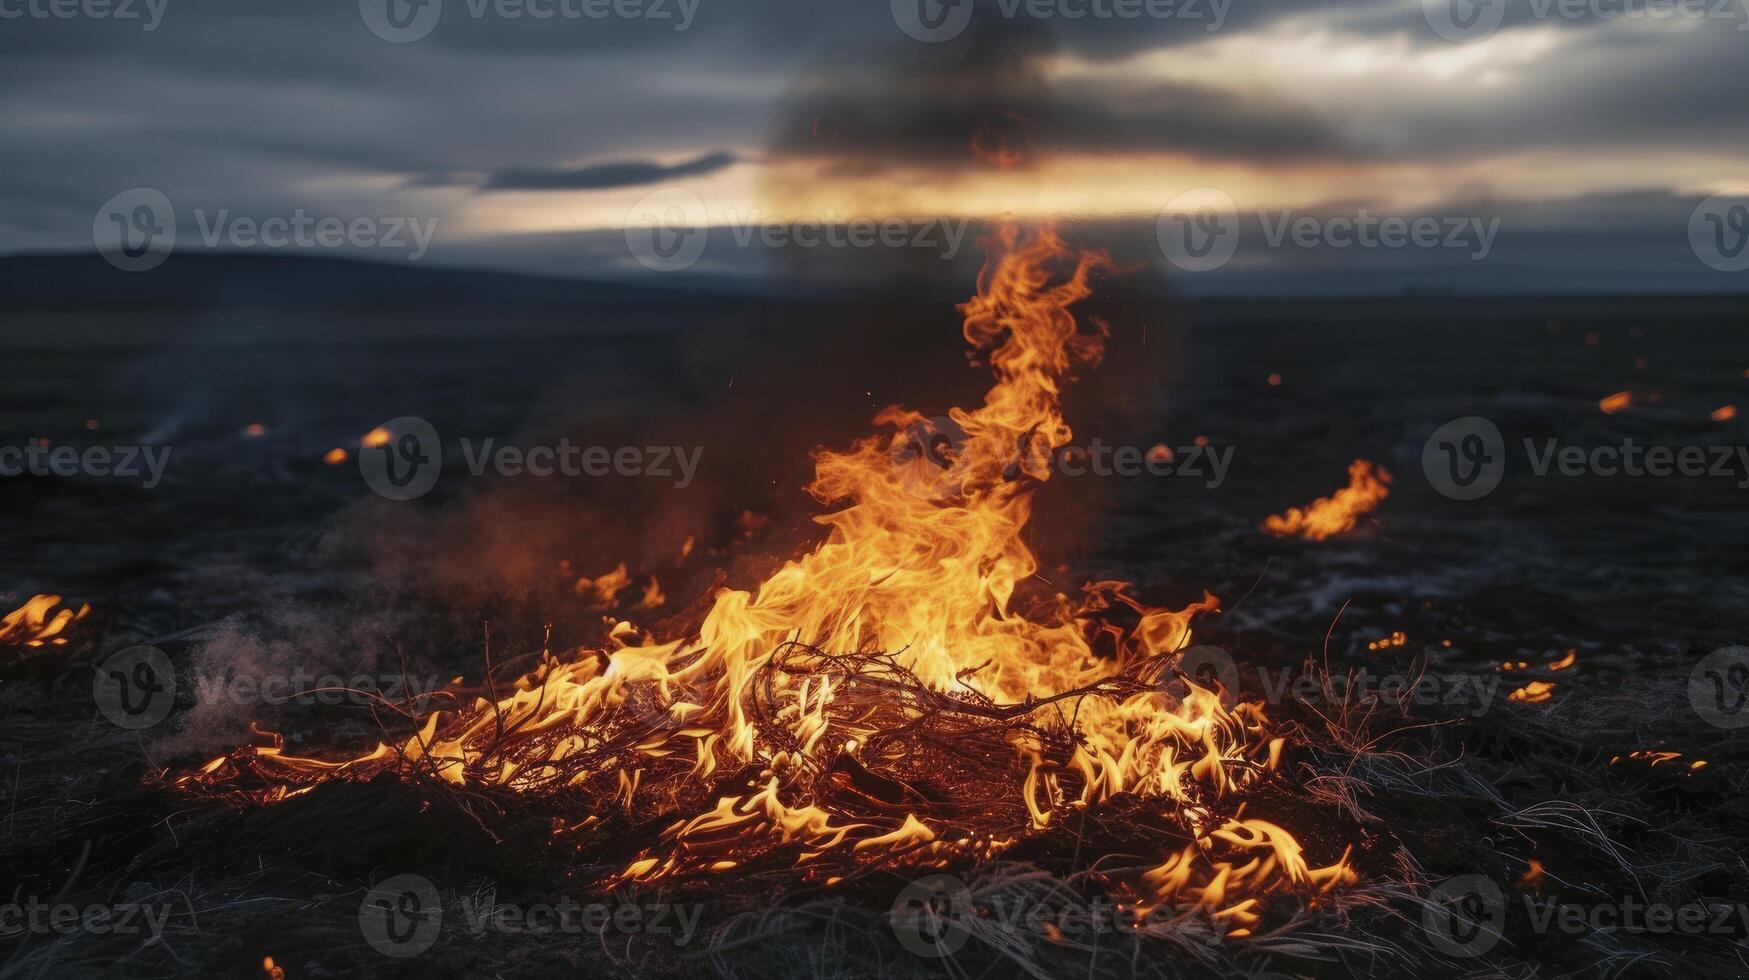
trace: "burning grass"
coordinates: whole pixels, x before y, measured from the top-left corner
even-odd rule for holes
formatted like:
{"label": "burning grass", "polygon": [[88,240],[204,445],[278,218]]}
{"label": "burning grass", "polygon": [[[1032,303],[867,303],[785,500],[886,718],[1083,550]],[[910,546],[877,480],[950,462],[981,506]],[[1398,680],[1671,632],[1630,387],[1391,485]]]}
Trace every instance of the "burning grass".
{"label": "burning grass", "polygon": [[[382,716],[414,730],[354,757],[296,758],[275,745],[245,748],[172,780],[176,788],[256,805],[278,802],[332,781],[366,781],[391,773],[492,823],[494,811],[537,803],[555,813],[551,844],[574,853],[579,866],[615,865],[596,887],[683,886],[727,873],[794,886],[834,887],[881,872],[971,868],[1073,836],[1068,866],[1120,864],[1099,874],[1127,917],[1198,922],[1210,935],[1243,938],[1293,919],[1270,913],[1277,896],[1296,908],[1357,882],[1353,840],[1303,829],[1331,823],[1282,770],[1300,747],[1278,732],[1260,704],[1238,702],[1176,670],[1196,618],[1219,609],[1212,594],[1178,611],[1143,603],[1124,582],[1089,582],[1073,596],[1044,588],[1024,532],[1052,453],[1072,438],[1059,406],[1061,385],[1100,360],[1106,327],[1078,323],[1071,310],[1113,266],[1102,252],[1074,252],[1052,230],[1007,227],[997,235],[976,296],[962,305],[965,338],[996,378],[982,406],[948,413],[966,437],[944,453],[917,451],[924,414],[892,406],[875,417],[884,431],[842,451],[818,451],[812,494],[825,507],[826,540],[749,591],[723,589],[694,628],[664,639],[627,620],[612,621],[604,646],[541,655],[539,667],[513,680],[488,673],[484,690],[443,692],[435,710],[381,701]],[[1120,813],[1130,831],[1115,837],[1084,834],[1092,815]]]}

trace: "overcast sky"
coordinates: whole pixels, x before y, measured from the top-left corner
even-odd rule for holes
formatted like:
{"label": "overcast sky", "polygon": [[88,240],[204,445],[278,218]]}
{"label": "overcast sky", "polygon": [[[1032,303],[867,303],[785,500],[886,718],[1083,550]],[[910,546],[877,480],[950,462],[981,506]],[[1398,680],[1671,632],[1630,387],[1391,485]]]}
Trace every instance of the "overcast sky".
{"label": "overcast sky", "polygon": [[[1571,287],[1739,290],[1740,198],[1707,198],[1749,185],[1749,0],[1488,0],[1499,8],[1449,0],[968,0],[972,15],[925,0],[424,0],[0,0],[0,253],[90,248],[104,203],[133,187],[161,190],[176,211],[178,248],[198,246],[223,221],[291,216],[435,221],[425,260],[594,277],[646,273],[625,243],[626,216],[678,187],[702,206],[707,223],[901,217],[1072,216],[1154,229],[1163,208],[1194,188],[1217,188],[1246,225],[1236,262],[1206,277],[1262,276],[1319,256],[1365,270],[1363,251],[1267,242],[1277,216],[1429,218],[1498,229],[1483,261],[1470,249],[1373,249],[1386,266],[1455,260],[1447,281],[1513,283],[1559,266]],[[693,271],[757,272],[714,247]],[[1715,230],[1714,254],[1696,255],[1695,240]]]}

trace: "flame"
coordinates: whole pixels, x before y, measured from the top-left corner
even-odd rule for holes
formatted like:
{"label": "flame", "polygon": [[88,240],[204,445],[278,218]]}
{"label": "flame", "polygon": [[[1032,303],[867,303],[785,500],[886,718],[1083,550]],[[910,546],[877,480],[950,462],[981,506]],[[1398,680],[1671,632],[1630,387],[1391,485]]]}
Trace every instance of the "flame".
{"label": "flame", "polygon": [[53,594],[36,595],[22,606],[0,619],[0,645],[39,647],[47,645],[65,645],[68,641],[62,634],[67,627],[85,617],[90,611],[89,605],[82,605],[76,611],[69,608],[56,609],[61,603],[63,597]]}
{"label": "flame", "polygon": [[1556,686],[1553,682],[1534,680],[1510,693],[1509,700],[1518,702],[1535,704],[1549,701]]}
{"label": "flame", "polygon": [[1285,514],[1268,516],[1263,525],[1264,530],[1279,537],[1300,536],[1313,541],[1321,541],[1353,529],[1359,517],[1375,509],[1388,495],[1392,478],[1388,471],[1363,459],[1357,459],[1349,466],[1349,484],[1329,497],[1321,498],[1304,508],[1290,508]]}
{"label": "flame", "polygon": [[[1069,307],[1092,294],[1091,276],[1113,268],[1104,252],[1073,252],[1049,227],[1025,233],[1010,224],[995,234],[976,295],[962,305],[964,336],[995,375],[982,406],[948,411],[964,438],[944,462],[916,452],[924,414],[890,405],[874,417],[880,431],[842,451],[818,450],[810,492],[823,507],[824,540],[749,591],[722,589],[693,631],[661,640],[626,621],[613,621],[605,648],[551,655],[504,693],[431,714],[407,742],[339,761],[292,757],[276,747],[242,749],[176,781],[186,788],[221,792],[252,776],[271,784],[253,802],[273,802],[331,778],[368,778],[392,768],[459,787],[568,795],[594,812],[561,832],[580,836],[618,810],[665,830],[606,883],[648,882],[780,859],[830,885],[853,867],[882,862],[922,868],[993,856],[1075,813],[1120,796],[1142,800],[1177,838],[1162,864],[1131,882],[1141,909],[1187,904],[1238,936],[1257,924],[1262,896],[1285,889],[1311,895],[1356,880],[1347,853],[1318,868],[1283,826],[1242,814],[1245,792],[1271,778],[1285,751],[1259,704],[1233,704],[1188,679],[1169,691],[1178,653],[1190,643],[1192,618],[1220,607],[1212,594],[1178,611],[1143,604],[1123,581],[1088,582],[1077,597],[1044,591],[1026,534],[1034,493],[1072,433],[1059,408],[1062,384],[1101,358],[1105,327],[1082,330]],[[918,786],[939,784],[956,761],[979,795],[944,805]],[[576,587],[606,604],[632,581],[624,565]],[[763,520],[745,513],[742,527],[749,535]],[[643,604],[662,600],[653,577]]]}
{"label": "flame", "polygon": [[1614,414],[1631,406],[1634,400],[1631,391],[1620,391],[1607,396],[1599,401],[1599,409],[1606,414]]}
{"label": "flame", "polygon": [[262,963],[262,969],[269,980],[285,980],[286,976],[284,969],[276,965],[273,956],[264,956]]}
{"label": "flame", "polygon": [[1717,422],[1724,422],[1733,420],[1737,417],[1738,411],[1734,404],[1726,404],[1714,410],[1710,415],[1711,420]]}

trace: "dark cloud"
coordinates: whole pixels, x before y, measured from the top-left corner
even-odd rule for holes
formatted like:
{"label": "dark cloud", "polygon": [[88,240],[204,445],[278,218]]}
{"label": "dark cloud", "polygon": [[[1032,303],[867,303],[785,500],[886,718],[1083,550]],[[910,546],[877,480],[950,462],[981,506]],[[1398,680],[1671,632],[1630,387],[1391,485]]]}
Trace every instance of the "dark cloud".
{"label": "dark cloud", "polygon": [[490,175],[481,186],[481,190],[593,190],[646,185],[666,180],[707,174],[727,168],[738,161],[734,153],[718,150],[671,166],[645,160],[609,162],[572,169],[555,169],[520,167],[504,169]]}

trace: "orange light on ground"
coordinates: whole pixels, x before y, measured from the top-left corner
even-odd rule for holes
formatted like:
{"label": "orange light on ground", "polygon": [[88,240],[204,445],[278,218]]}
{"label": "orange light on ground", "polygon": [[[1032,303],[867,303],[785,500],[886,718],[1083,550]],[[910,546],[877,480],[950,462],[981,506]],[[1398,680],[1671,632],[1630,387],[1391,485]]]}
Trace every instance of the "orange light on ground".
{"label": "orange light on ground", "polygon": [[361,438],[361,446],[365,448],[372,448],[386,445],[392,436],[388,429],[380,427],[372,429]]}
{"label": "orange light on ground", "polygon": [[1727,404],[1713,411],[1710,416],[1711,420],[1717,422],[1724,422],[1732,420],[1737,417],[1737,407],[1733,404]]}
{"label": "orange light on ground", "polygon": [[348,452],[343,448],[336,447],[327,452],[323,458],[323,462],[328,465],[333,466],[341,465],[347,461],[349,457]]}
{"label": "orange light on ground", "polygon": [[1627,391],[1621,391],[1605,397],[1599,401],[1599,409],[1606,414],[1614,414],[1632,405],[1633,401],[1632,393]]}

